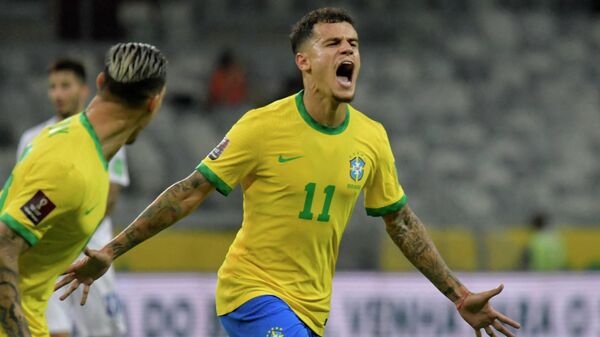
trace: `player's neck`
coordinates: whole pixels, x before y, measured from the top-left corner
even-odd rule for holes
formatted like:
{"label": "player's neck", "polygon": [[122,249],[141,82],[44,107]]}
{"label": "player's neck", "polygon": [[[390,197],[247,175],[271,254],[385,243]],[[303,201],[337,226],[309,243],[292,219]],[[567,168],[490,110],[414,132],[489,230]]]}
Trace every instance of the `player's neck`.
{"label": "player's neck", "polygon": [[336,127],[342,124],[346,117],[347,103],[337,101],[332,96],[326,96],[315,91],[305,89],[303,97],[303,102],[308,114],[317,122],[322,125],[329,127]]}
{"label": "player's neck", "polygon": [[85,107],[82,105],[83,106],[79,106],[77,110],[66,114],[62,114],[57,112],[55,112],[54,121],[55,119],[56,123],[60,122],[77,114],[83,111]]}
{"label": "player's neck", "polygon": [[116,102],[102,99],[101,97],[96,96],[92,101],[86,110],[86,114],[100,142],[104,156],[109,161],[123,145],[125,145],[140,122],[142,115],[140,111],[126,108],[122,105]]}

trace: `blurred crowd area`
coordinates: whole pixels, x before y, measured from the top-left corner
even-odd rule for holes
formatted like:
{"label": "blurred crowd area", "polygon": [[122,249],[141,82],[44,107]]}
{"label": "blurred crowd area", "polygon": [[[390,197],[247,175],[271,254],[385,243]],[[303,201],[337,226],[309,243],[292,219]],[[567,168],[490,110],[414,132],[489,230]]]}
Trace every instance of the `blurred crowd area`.
{"label": "blurred crowd area", "polygon": [[[127,147],[132,185],[123,193],[115,215],[116,223],[126,225],[165,187],[189,174],[245,111],[298,91],[302,87],[287,37],[291,25],[310,9],[326,5],[345,7],[355,16],[361,44],[362,67],[354,106],[385,125],[396,157],[400,180],[415,211],[438,237],[445,252],[456,255],[456,261],[471,260],[463,269],[495,269],[494,259],[510,256],[501,269],[517,269],[527,240],[529,216],[543,211],[554,225],[567,234],[571,265],[583,270],[591,265],[585,239],[600,237],[600,131],[600,98],[598,94],[600,75],[600,1],[503,0],[417,1],[372,0],[337,1],[225,0],[126,1],[112,0],[0,1],[0,179],[5,180],[15,162],[17,141],[23,131],[53,115],[47,97],[47,66],[55,57],[68,56],[82,59],[88,68],[90,86],[102,68],[104,52],[113,42],[127,40],[155,43],[169,58],[167,99],[160,114],[134,145]],[[389,256],[382,220],[367,217],[360,201],[342,243],[339,264],[340,268],[387,268]],[[210,232],[205,244],[218,243],[210,236],[225,232],[224,250],[241,221],[242,200],[239,188],[227,198],[215,194],[194,214],[175,226],[181,230]]]}

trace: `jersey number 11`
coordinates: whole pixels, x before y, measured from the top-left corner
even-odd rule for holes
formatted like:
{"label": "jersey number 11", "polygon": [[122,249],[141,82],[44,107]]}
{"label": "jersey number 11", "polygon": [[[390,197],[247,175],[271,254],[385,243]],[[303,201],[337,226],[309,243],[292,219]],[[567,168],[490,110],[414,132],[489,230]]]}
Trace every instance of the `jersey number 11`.
{"label": "jersey number 11", "polygon": [[[305,199],[304,208],[299,214],[299,219],[312,220],[313,218],[313,213],[311,212],[314,195],[316,187],[316,183],[310,182],[305,186],[305,190],[307,194]],[[325,199],[321,213],[317,216],[317,221],[328,222],[330,218],[329,211],[331,203],[335,189],[335,185],[329,185],[325,187],[324,192],[326,195]]]}

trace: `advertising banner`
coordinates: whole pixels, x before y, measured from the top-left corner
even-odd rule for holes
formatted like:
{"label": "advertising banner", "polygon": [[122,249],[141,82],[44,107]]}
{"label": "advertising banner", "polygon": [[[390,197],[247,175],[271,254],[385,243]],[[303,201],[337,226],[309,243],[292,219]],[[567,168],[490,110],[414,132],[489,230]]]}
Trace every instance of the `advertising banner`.
{"label": "advertising banner", "polygon": [[[451,303],[420,274],[344,273],[337,273],[334,282],[330,316],[327,323],[325,336],[348,337],[388,337],[392,336],[429,337],[461,337],[474,335],[471,328],[462,320]],[[503,283],[506,289],[491,302],[497,309],[522,323],[522,328],[517,335],[521,337],[600,337],[600,274],[529,274],[525,273],[493,274],[459,274],[459,278],[473,291],[477,292],[493,288]],[[162,336],[167,337],[227,337],[216,317],[214,299],[216,276],[208,274],[118,274],[118,289],[128,321],[130,337]]]}

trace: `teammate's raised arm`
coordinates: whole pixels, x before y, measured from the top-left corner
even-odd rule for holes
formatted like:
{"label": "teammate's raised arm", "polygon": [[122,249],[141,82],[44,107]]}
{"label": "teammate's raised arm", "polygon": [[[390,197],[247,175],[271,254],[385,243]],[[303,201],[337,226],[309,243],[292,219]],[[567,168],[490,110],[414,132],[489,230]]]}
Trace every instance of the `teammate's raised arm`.
{"label": "teammate's raised arm", "polygon": [[87,250],[88,257],[76,263],[67,270],[67,275],[57,283],[56,290],[71,282],[71,286],[60,299],[63,299],[70,295],[80,284],[84,284],[84,297],[80,303],[85,304],[87,290],[92,283],[106,272],[112,261],[138,244],[148,239],[189,214],[201,204],[214,188],[199,171],[195,171],[186,178],[172,185],[158,196],[130,225],[99,251]]}
{"label": "teammate's raised arm", "polygon": [[101,250],[109,253],[112,259],[115,259],[130,249],[168,227],[189,214],[201,204],[214,188],[199,171],[195,171],[186,178],[172,185],[157,197],[129,226]]}

